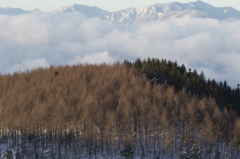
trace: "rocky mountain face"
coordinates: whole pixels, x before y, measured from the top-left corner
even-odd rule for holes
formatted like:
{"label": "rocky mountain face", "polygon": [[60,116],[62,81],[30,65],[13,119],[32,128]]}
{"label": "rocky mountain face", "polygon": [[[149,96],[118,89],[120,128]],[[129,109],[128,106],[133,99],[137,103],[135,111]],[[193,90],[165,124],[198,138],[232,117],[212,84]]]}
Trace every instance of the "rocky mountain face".
{"label": "rocky mountain face", "polygon": [[85,5],[75,4],[71,4],[73,5],[66,6],[53,11],[52,13],[56,14],[73,13],[79,12],[79,13],[83,14],[88,17],[99,17],[103,16],[103,15],[108,13],[108,11],[106,11],[94,6],[95,7]]}
{"label": "rocky mountain face", "polygon": [[238,20],[240,19],[240,12],[231,7],[215,7],[201,1],[195,1],[197,2],[185,3],[177,3],[179,2],[168,3],[162,4],[158,3],[148,6],[140,8],[136,7],[131,8],[115,12],[108,13],[103,16],[103,20],[104,19],[108,20],[114,23],[134,23],[143,21],[160,20],[164,20],[169,19],[175,17],[182,17],[188,15],[195,18],[211,18],[221,20],[233,21]]}

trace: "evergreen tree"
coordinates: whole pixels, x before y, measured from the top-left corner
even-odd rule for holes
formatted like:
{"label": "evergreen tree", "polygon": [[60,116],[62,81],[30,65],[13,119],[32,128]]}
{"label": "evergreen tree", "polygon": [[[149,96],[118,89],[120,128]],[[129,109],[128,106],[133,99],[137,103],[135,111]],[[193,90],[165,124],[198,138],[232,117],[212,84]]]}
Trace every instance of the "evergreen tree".
{"label": "evergreen tree", "polygon": [[199,148],[197,140],[195,140],[194,144],[191,149],[191,155],[188,157],[191,159],[202,159],[202,150]]}
{"label": "evergreen tree", "polygon": [[142,64],[143,64],[140,58],[139,58],[135,61],[134,66],[135,68],[140,71],[142,68]]}
{"label": "evergreen tree", "polygon": [[182,137],[180,141],[180,156],[179,154],[180,159],[188,159],[189,157],[188,153],[186,151],[186,143],[184,137]]}

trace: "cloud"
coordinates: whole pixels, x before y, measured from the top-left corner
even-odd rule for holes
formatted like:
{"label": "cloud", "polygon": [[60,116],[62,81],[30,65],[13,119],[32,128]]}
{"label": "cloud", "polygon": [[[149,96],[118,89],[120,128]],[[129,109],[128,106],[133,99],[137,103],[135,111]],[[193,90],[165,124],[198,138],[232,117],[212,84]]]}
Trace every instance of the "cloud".
{"label": "cloud", "polygon": [[19,64],[15,64],[14,66],[10,68],[10,72],[16,72],[21,71],[19,72],[24,71],[30,69],[34,69],[39,67],[46,68],[50,66],[48,62],[47,63],[46,59],[42,58],[44,59],[28,59],[23,61]]}
{"label": "cloud", "polygon": [[231,86],[235,87],[239,81],[240,77],[240,47],[239,43],[240,39],[240,22],[224,22],[212,19],[194,19],[187,16],[179,18],[162,21],[155,21],[138,24],[134,24],[127,26],[114,24],[95,18],[88,18],[80,14],[63,14],[59,15],[47,14],[34,14],[15,16],[0,16],[0,70],[1,74],[12,73],[15,71],[31,69],[38,67],[48,67],[52,65],[58,66],[59,65],[83,63],[96,63],[122,61],[126,59],[133,61],[139,57],[143,59],[148,57],[155,58],[164,58],[176,61],[180,64],[184,63],[188,67],[195,69],[199,72],[204,71],[206,78],[214,78],[218,81],[223,81],[226,79]]}
{"label": "cloud", "polygon": [[108,52],[99,52],[101,53],[96,53],[89,55],[91,54],[87,54],[82,57],[78,56],[75,56],[72,60],[71,58],[68,62],[69,65],[71,65],[79,63],[83,64],[87,63],[94,64],[109,63],[113,63],[117,61],[114,61],[114,58],[110,57]]}

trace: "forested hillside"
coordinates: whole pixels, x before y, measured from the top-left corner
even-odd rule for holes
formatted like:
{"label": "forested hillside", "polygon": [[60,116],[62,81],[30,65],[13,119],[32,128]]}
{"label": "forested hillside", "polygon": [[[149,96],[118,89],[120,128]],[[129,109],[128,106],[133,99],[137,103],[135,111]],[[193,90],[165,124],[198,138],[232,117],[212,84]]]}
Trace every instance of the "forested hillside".
{"label": "forested hillside", "polygon": [[[127,62],[110,65],[103,64],[99,65],[83,65],[51,67],[47,69],[41,68],[11,75],[1,75],[0,80],[0,118],[1,134],[0,143],[2,155],[14,155],[18,158],[118,158],[185,158],[196,156],[206,158],[223,158],[226,154],[232,158],[239,158],[240,132],[240,119],[234,111],[223,105],[221,111],[214,99],[214,91],[219,85],[213,86],[213,81],[203,83],[204,76],[191,71],[187,72],[184,66],[180,67],[175,63],[155,59],[144,61],[138,60],[134,63]],[[192,82],[200,81],[199,85]],[[197,91],[201,88],[206,91]],[[226,86],[233,93],[230,87]],[[221,88],[225,88],[225,83]],[[211,87],[215,89],[205,89]],[[148,78],[157,80],[149,80]]]}
{"label": "forested hillside", "polygon": [[129,67],[134,67],[138,70],[146,75],[151,81],[155,80],[159,83],[163,85],[166,79],[167,84],[174,87],[176,92],[180,91],[184,86],[188,92],[193,95],[197,95],[200,98],[207,97],[207,98],[211,97],[215,99],[219,107],[222,111],[225,107],[229,110],[235,110],[240,116],[240,84],[238,84],[236,88],[232,88],[228,85],[226,79],[223,83],[222,81],[218,82],[214,79],[206,79],[204,72],[199,73],[194,69],[193,71],[190,67],[188,71],[183,63],[180,67],[176,61],[174,62],[164,59],[161,60],[153,58],[151,60],[150,58],[142,60],[139,58],[133,63],[127,60],[126,59],[124,63]]}

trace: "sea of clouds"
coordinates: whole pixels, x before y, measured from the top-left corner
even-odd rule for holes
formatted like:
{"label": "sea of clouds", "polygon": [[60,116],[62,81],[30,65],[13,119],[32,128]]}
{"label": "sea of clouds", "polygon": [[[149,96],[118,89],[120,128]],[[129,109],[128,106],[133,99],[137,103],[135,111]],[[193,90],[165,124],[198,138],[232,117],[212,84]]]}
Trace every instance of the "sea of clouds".
{"label": "sea of clouds", "polygon": [[142,59],[150,57],[150,58],[169,59],[173,61],[177,61],[180,66],[183,63],[188,67],[195,69],[199,72],[204,71],[206,78],[214,78],[218,81],[222,81],[226,80],[230,86],[235,87],[240,80],[240,21],[234,22],[227,22],[210,19],[194,19],[187,16],[179,18],[162,21],[154,21],[128,25],[120,24],[113,24],[97,18],[88,18],[78,13],[60,14],[56,15],[52,14],[43,13],[41,14],[33,14],[14,16],[10,16],[0,15],[0,74],[6,74],[21,71],[30,70],[39,67],[45,67],[63,65],[71,65],[81,63],[95,63],[99,64],[103,62],[110,63],[118,61],[123,62],[124,58],[134,62],[139,57]]}

